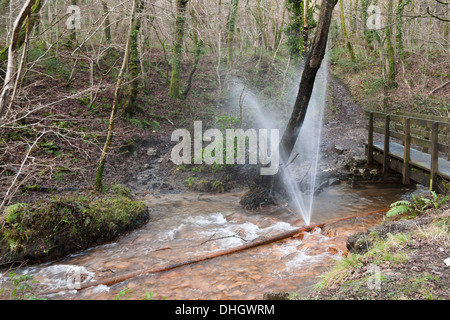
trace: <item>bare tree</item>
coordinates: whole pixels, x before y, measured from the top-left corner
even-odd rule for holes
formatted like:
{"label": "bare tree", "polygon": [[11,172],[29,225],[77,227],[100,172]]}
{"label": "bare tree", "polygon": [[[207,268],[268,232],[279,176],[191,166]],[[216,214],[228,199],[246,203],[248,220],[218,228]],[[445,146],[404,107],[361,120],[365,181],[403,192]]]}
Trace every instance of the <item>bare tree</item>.
{"label": "bare tree", "polygon": [[[28,0],[23,6],[20,12],[15,21],[13,31],[11,42],[8,48],[8,59],[7,72],[5,78],[4,85],[2,91],[0,95],[0,120],[4,117],[10,102],[11,94],[14,88],[15,81],[17,76],[17,65],[18,49],[20,45],[19,41],[21,33],[22,27],[27,18],[29,19],[33,7],[38,0]],[[31,23],[29,20],[29,24]]]}
{"label": "bare tree", "polygon": [[114,133],[114,129],[115,119],[117,111],[117,106],[119,98],[119,92],[123,83],[124,75],[126,68],[130,55],[130,49],[132,40],[133,30],[135,23],[137,7],[138,7],[139,0],[134,0],[130,18],[129,29],[123,62],[120,71],[118,75],[117,80],[115,87],[114,98],[110,117],[109,121],[107,137],[99,160],[96,174],[94,187],[98,191],[102,191],[103,187],[103,178],[104,168],[106,163],[106,159],[110,148]]}
{"label": "bare tree", "polygon": [[281,154],[281,158],[286,164],[291,154],[304,121],[313,89],[316,76],[320,68],[326,49],[333,10],[338,0],[324,0],[321,7],[319,23],[311,50],[305,64],[297,96],[291,116],[280,144]]}

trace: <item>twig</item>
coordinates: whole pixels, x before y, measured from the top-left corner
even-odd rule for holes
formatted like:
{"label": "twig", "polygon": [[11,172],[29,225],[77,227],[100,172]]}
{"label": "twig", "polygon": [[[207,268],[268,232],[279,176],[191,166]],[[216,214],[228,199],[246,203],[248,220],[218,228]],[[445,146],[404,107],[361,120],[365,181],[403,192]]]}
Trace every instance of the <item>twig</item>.
{"label": "twig", "polygon": [[14,179],[7,191],[5,196],[0,206],[0,212],[1,212],[6,203],[9,201],[9,195],[12,189],[19,177],[32,151],[37,144],[40,139],[46,134],[46,130],[44,129],[43,131],[29,148],[29,149]]}
{"label": "twig", "polygon": [[428,95],[432,95],[433,94],[437,91],[443,88],[449,84],[450,84],[450,80],[441,85],[435,88],[428,93]]}
{"label": "twig", "polygon": [[234,237],[243,240],[244,242],[248,242],[249,241],[245,239],[238,236],[238,234],[237,234],[226,236],[215,238],[212,237],[217,233],[214,233],[209,239],[199,244],[202,245],[210,241],[220,240]]}

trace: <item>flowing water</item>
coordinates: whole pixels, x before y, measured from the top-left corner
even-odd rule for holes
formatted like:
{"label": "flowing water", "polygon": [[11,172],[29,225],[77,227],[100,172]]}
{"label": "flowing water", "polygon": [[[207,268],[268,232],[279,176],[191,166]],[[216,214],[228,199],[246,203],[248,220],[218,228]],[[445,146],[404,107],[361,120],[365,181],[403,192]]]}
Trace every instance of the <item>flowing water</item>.
{"label": "flowing water", "polygon": [[[131,299],[142,299],[146,292],[153,292],[154,298],[183,299],[261,299],[266,291],[290,291],[305,295],[311,290],[311,286],[318,282],[317,276],[332,265],[331,259],[339,259],[345,250],[345,238],[354,232],[366,229],[382,219],[379,215],[351,220],[306,233],[303,239],[295,238],[186,266],[163,273],[137,277],[110,287],[98,286],[78,292],[68,289],[67,277],[76,267],[83,282],[95,281],[135,271],[148,269],[190,259],[211,252],[237,246],[261,236],[269,236],[299,227],[297,215],[293,215],[280,207],[269,207],[254,212],[245,210],[239,205],[240,193],[217,195],[185,193],[172,195],[149,196],[145,199],[150,209],[150,220],[145,226],[122,237],[116,242],[93,248],[70,256],[60,261],[27,267],[15,271],[19,274],[30,274],[40,283],[35,285],[37,294],[50,290],[62,290],[56,295],[48,295],[47,299],[114,299],[121,290],[127,287],[133,291]],[[389,186],[375,187],[371,186],[355,189],[345,183],[327,189],[317,197],[314,203],[312,224],[342,217],[352,216],[385,208],[394,201],[408,198],[413,190],[401,187]],[[0,297],[7,298],[9,293],[6,289]]]}

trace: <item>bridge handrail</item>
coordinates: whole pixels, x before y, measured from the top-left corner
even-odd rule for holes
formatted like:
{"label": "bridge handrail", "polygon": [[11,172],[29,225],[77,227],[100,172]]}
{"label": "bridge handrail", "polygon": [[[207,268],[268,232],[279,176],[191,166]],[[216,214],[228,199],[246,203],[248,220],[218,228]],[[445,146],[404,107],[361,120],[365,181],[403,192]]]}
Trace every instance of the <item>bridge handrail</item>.
{"label": "bridge handrail", "polygon": [[[411,144],[417,145],[423,148],[423,152],[431,153],[430,174],[430,186],[431,190],[436,190],[437,186],[436,177],[439,169],[438,152],[445,152],[450,162],[450,119],[441,117],[426,115],[428,119],[418,118],[422,115],[408,113],[398,114],[389,114],[373,111],[367,111],[366,113],[369,117],[369,124],[367,128],[369,132],[368,143],[368,164],[372,164],[374,159],[373,155],[374,145],[374,132],[384,135],[384,148],[383,171],[385,176],[387,176],[390,166],[389,146],[391,137],[401,140],[404,147],[403,168],[403,183],[410,184],[411,156]],[[384,120],[384,126],[375,126],[375,119],[380,118]],[[391,122],[396,122],[402,125],[395,125],[391,129]]]}

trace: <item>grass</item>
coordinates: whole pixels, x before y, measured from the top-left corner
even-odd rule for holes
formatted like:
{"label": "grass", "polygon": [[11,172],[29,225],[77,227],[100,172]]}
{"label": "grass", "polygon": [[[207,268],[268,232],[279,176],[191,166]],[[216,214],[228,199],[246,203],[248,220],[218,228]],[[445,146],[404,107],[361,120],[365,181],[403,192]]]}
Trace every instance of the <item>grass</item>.
{"label": "grass", "polygon": [[[446,247],[450,241],[450,217],[448,211],[443,210],[439,215],[434,215],[432,223],[404,233],[388,234],[383,238],[379,237],[374,231],[366,236],[370,243],[369,249],[363,254],[350,253],[338,260],[333,268],[328,272],[320,277],[321,281],[314,286],[316,298],[333,299],[370,299],[382,297],[382,299],[412,299],[433,300],[440,299],[443,291],[449,285],[436,274],[431,275],[425,270],[411,272],[408,263],[416,264],[421,262],[423,255],[417,251],[415,244],[420,243],[419,248],[426,248],[421,250],[432,250],[437,246]],[[371,266],[378,267],[381,285],[377,292],[368,286],[371,277],[367,275]],[[429,244],[433,249],[426,249]],[[390,270],[396,270],[393,274]],[[426,268],[425,264],[422,268]]]}
{"label": "grass", "polygon": [[321,277],[322,279],[319,283],[315,285],[315,289],[321,290],[340,283],[344,281],[354,270],[362,268],[369,261],[373,264],[380,265],[386,262],[393,264],[399,264],[407,262],[409,258],[407,253],[400,250],[400,249],[404,248],[410,239],[410,235],[403,233],[399,233],[394,235],[388,233],[388,237],[385,239],[378,238],[376,234],[372,234],[371,238],[376,240],[372,242],[371,248],[363,255],[351,253],[339,260],[331,271]]}

